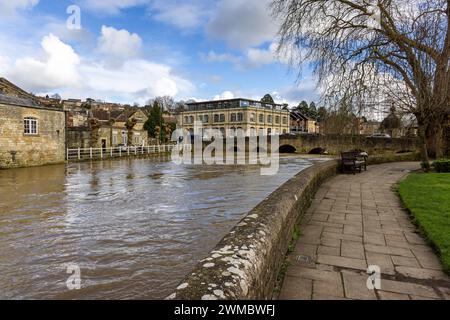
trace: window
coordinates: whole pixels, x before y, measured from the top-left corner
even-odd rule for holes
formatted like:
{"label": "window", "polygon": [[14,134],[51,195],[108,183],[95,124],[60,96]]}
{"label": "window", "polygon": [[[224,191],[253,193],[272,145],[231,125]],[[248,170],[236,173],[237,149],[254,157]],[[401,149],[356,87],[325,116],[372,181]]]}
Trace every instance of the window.
{"label": "window", "polygon": [[219,122],[221,122],[221,123],[225,122],[225,114],[220,114],[220,118]]}
{"label": "window", "polygon": [[255,113],[251,113],[250,116],[250,122],[255,122],[255,117],[256,117]]}
{"label": "window", "polygon": [[237,120],[238,122],[242,122],[245,120],[243,119],[244,117],[243,113],[238,113],[237,116]]}
{"label": "window", "polygon": [[267,120],[268,123],[272,123],[272,115],[268,115]]}
{"label": "window", "polygon": [[280,117],[278,116],[275,117],[275,122],[276,124],[280,124]]}
{"label": "window", "polygon": [[282,119],[284,125],[288,124],[288,122],[287,117],[283,117],[283,121]]}
{"label": "window", "polygon": [[194,123],[194,116],[190,116],[189,119],[189,123],[192,123],[190,124]]}
{"label": "window", "polygon": [[231,113],[230,118],[230,122],[236,122],[236,114],[235,113]]}
{"label": "window", "polygon": [[220,115],[216,114],[214,116],[214,122],[217,123],[219,122],[219,116]]}
{"label": "window", "polygon": [[198,118],[199,121],[202,122],[203,122],[203,115],[199,115]]}
{"label": "window", "polygon": [[113,134],[112,141],[113,139],[113,145],[117,145],[117,134]]}
{"label": "window", "polygon": [[209,123],[209,116],[208,115],[204,115],[203,117],[204,123]]}
{"label": "window", "polygon": [[270,128],[268,129],[267,130],[267,134],[270,135],[271,135],[272,131],[272,129]]}
{"label": "window", "polygon": [[283,134],[286,134],[287,132],[287,130],[285,129],[283,129]]}
{"label": "window", "polygon": [[259,122],[264,122],[264,115],[263,114],[259,114]]}
{"label": "window", "polygon": [[38,120],[35,118],[30,117],[26,117],[25,119],[24,117],[24,134],[29,135],[37,135],[38,133]]}
{"label": "window", "polygon": [[123,131],[122,134],[122,144],[125,146],[129,145],[128,144],[128,137],[127,132]]}
{"label": "window", "polygon": [[241,99],[240,104],[240,106],[243,107],[248,107],[249,105],[249,101],[242,101]]}
{"label": "window", "polygon": [[189,123],[189,118],[190,117],[186,116],[184,118],[184,123],[187,124]]}

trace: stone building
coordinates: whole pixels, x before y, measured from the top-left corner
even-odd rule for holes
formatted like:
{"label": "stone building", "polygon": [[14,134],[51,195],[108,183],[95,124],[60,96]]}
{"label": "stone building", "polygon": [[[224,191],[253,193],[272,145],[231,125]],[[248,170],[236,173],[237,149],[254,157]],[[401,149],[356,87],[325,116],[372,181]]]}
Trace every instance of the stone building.
{"label": "stone building", "polygon": [[313,119],[312,119],[297,111],[292,111],[290,114],[290,133],[295,134],[304,134],[308,133],[311,134],[315,134],[319,133],[319,128],[317,123],[318,122]]}
{"label": "stone building", "polygon": [[63,109],[52,105],[51,103],[47,104],[41,103],[39,98],[26,92],[3,78],[0,78],[0,168],[21,167],[60,163],[65,161],[65,114]]}
{"label": "stone building", "polygon": [[194,129],[194,122],[198,121],[203,123],[203,129],[216,129],[221,131],[224,136],[233,136],[237,129],[242,129],[247,136],[261,132],[265,134],[285,134],[289,132],[289,111],[284,109],[284,105],[268,103],[246,99],[232,99],[228,100],[212,101],[193,103],[187,103],[186,110],[181,112],[178,118],[177,124],[178,128],[189,130],[193,135]]}
{"label": "stone building", "polygon": [[[85,121],[80,121],[81,125],[68,127],[68,136],[67,140],[68,148],[108,148],[122,146],[144,146],[148,144],[148,134],[144,127],[147,117],[142,110],[115,110],[109,111],[102,109],[96,109],[88,112]],[[81,117],[80,113],[72,112],[72,117],[77,115]]]}

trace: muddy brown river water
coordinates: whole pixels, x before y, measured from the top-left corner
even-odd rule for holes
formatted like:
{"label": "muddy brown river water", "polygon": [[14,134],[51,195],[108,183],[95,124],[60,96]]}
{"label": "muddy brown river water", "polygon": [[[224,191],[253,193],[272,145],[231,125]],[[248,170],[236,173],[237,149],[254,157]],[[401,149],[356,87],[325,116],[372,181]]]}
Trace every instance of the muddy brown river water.
{"label": "muddy brown river water", "polygon": [[[18,169],[0,171],[0,298],[7,299],[159,299],[169,295],[183,278],[245,214],[281,185],[301,170],[311,165],[310,161],[295,157],[281,157],[279,174],[272,176],[261,176],[259,166],[197,166],[177,165],[165,159],[130,159]],[[70,263],[79,266],[81,273],[81,289],[69,291],[65,283],[68,278],[67,267]]]}

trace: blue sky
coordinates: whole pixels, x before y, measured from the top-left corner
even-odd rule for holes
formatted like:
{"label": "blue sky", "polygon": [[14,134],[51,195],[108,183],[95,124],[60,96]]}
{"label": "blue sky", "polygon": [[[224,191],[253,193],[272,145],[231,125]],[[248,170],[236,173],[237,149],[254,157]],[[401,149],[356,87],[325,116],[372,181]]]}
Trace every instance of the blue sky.
{"label": "blue sky", "polygon": [[[29,91],[40,94],[58,93],[65,98],[91,98],[124,103],[144,103],[150,98],[161,95],[170,95],[178,99],[205,100],[217,98],[245,97],[259,99],[266,93],[271,93],[278,102],[297,104],[302,100],[318,100],[313,79],[306,66],[303,71],[303,77],[298,81],[296,71],[290,71],[286,58],[275,55],[277,23],[271,19],[267,6],[270,0],[189,0],[74,0],[70,1],[54,0],[0,0],[0,75],[9,79]],[[77,5],[81,11],[81,30],[69,30],[65,22],[71,15],[66,12],[70,5]]]}

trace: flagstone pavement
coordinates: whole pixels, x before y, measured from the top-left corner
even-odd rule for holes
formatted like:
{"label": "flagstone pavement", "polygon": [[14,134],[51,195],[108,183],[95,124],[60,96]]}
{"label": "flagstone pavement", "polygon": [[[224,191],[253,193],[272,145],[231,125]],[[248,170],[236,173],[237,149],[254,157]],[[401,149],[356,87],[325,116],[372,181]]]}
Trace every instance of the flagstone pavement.
{"label": "flagstone pavement", "polygon": [[[405,162],[369,166],[367,172],[355,175],[338,175],[322,185],[301,225],[301,234],[294,251],[288,258],[288,268],[279,298],[291,300],[361,299],[365,300],[374,299],[401,300],[450,299],[450,278],[442,272],[442,267],[436,255],[419,233],[417,227],[412,223],[409,215],[404,209],[398,196],[393,189],[396,183],[403,178],[411,171],[420,168],[418,163]],[[369,266],[379,266],[381,273],[380,289],[370,290],[367,285],[368,277],[367,270]]]}

